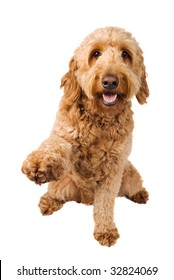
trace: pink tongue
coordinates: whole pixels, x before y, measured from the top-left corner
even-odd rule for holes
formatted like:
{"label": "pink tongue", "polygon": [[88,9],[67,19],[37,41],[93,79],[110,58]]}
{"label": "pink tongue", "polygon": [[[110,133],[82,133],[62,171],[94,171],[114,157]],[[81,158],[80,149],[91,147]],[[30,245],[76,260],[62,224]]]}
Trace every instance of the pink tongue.
{"label": "pink tongue", "polygon": [[105,102],[110,103],[114,102],[116,100],[117,96],[117,94],[111,95],[113,94],[103,94],[103,98]]}

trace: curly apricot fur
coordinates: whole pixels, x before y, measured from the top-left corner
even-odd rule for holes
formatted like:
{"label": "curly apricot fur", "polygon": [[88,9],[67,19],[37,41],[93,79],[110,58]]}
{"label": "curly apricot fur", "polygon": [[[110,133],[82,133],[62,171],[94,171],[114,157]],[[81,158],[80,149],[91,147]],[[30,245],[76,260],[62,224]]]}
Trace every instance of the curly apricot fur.
{"label": "curly apricot fur", "polygon": [[148,199],[148,193],[143,187],[142,180],[139,173],[128,159],[132,144],[132,133],[134,125],[131,107],[131,100],[135,96],[140,104],[146,103],[149,93],[146,77],[146,73],[142,51],[138,44],[131,34],[123,29],[115,27],[107,27],[98,29],[85,38],[80,47],[76,49],[69,63],[69,71],[62,77],[61,86],[64,90],[54,125],[49,138],[41,144],[38,150],[31,153],[23,163],[22,171],[31,180],[38,184],[49,182],[48,191],[41,199],[39,205],[42,215],[49,215],[58,210],[68,201],[74,201],[94,206],[94,220],[95,224],[94,237],[101,245],[110,246],[114,245],[119,236],[119,234],[114,222],[114,213],[115,197],[123,196],[137,203],[145,203]]}

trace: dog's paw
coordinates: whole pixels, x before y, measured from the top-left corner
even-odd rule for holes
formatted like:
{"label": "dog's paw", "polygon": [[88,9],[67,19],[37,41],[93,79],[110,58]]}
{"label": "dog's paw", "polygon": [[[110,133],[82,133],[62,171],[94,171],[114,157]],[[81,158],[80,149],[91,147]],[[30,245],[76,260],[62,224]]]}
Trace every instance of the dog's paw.
{"label": "dog's paw", "polygon": [[105,232],[101,232],[95,231],[94,234],[95,239],[102,245],[104,246],[108,246],[109,247],[114,245],[119,237],[119,234],[117,228],[115,228],[111,230],[107,229],[109,230]]}
{"label": "dog's paw", "polygon": [[126,197],[136,203],[143,204],[144,204],[148,201],[149,197],[149,195],[146,189],[145,188],[141,188],[143,189],[141,190],[132,196],[131,197],[127,196]]}
{"label": "dog's paw", "polygon": [[44,150],[38,150],[31,153],[24,162],[22,168],[22,172],[32,181],[33,181],[38,184],[41,184],[55,180],[57,180],[63,172],[64,170],[63,165],[60,160],[58,160],[54,154],[50,152],[48,152]]}
{"label": "dog's paw", "polygon": [[56,211],[62,208],[64,203],[65,202],[61,201],[51,198],[49,194],[47,193],[45,193],[40,199],[40,201],[38,205],[43,216],[44,215],[50,215]]}

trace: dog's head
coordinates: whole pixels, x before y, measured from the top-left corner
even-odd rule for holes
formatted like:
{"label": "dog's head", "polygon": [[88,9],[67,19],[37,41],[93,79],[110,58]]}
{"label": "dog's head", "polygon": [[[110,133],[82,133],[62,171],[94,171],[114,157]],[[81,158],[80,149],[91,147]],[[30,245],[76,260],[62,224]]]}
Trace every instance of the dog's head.
{"label": "dog's head", "polygon": [[134,96],[135,96],[140,104],[144,104],[149,94],[148,86],[146,80],[146,74],[142,50],[140,48],[138,44],[131,34],[122,29],[113,27],[107,27],[98,29],[86,37],[79,48],[75,51],[74,55],[69,64],[69,70],[63,77],[61,81],[61,87],[64,87],[64,93],[69,105],[80,97],[82,92],[89,100],[93,100],[93,103],[97,108],[115,111],[120,106],[124,104]]}

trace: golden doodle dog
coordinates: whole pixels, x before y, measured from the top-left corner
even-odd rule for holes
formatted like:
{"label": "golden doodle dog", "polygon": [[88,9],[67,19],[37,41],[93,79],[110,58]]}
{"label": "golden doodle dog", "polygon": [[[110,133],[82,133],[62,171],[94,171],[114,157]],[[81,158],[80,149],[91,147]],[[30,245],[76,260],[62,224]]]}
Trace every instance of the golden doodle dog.
{"label": "golden doodle dog", "polygon": [[142,185],[142,180],[140,174],[128,159],[131,150],[132,140],[132,133],[134,125],[131,107],[131,99],[135,96],[140,104],[144,104],[149,94],[143,57],[143,53],[138,44],[131,34],[123,29],[115,27],[107,27],[98,29],[89,35],[75,51],[69,63],[69,71],[62,77],[61,84],[64,91],[54,125],[49,138],[42,143],[38,149],[29,154],[22,166],[22,171],[31,180],[40,185],[49,181],[48,190],[40,199],[39,205],[42,215],[49,215],[58,210],[68,201],[74,201],[94,206],[93,212],[95,225],[94,234],[95,239],[102,245],[110,246],[114,245],[119,236],[114,220],[114,211],[115,197],[123,196],[137,203],[145,203],[148,199],[148,193]]}

